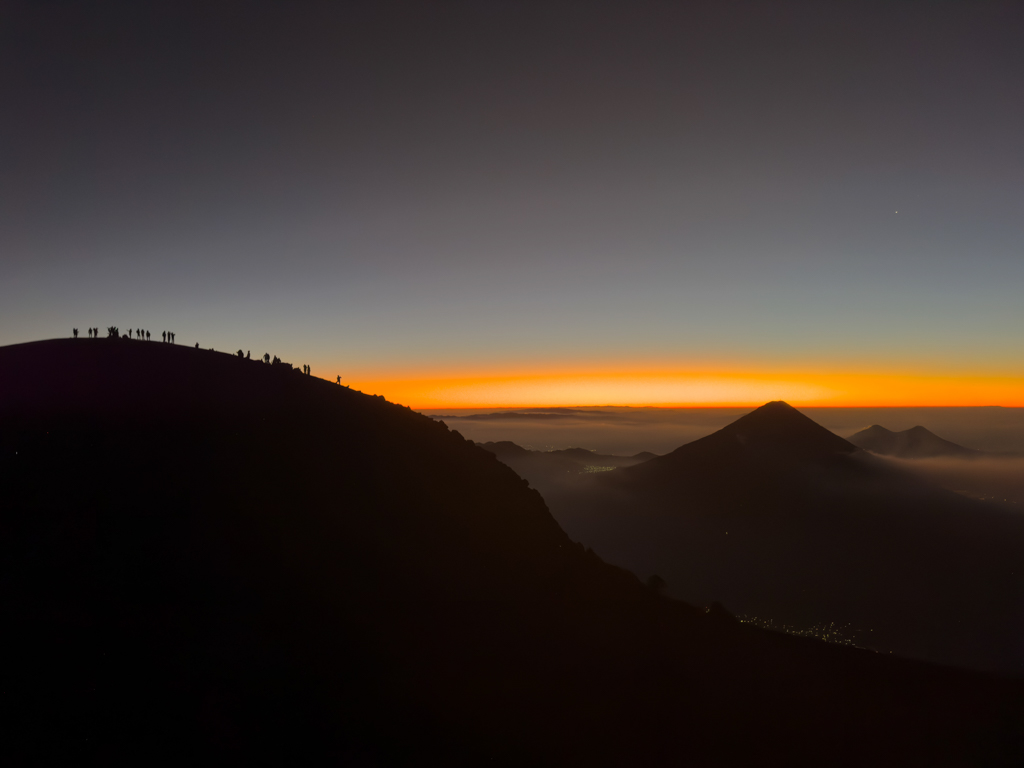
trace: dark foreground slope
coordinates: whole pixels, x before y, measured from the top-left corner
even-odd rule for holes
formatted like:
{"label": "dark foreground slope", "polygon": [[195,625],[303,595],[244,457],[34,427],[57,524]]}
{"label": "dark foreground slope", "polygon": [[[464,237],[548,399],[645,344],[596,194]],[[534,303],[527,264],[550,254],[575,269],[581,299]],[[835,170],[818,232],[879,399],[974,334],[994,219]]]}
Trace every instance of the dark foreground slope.
{"label": "dark foreground slope", "polygon": [[204,351],[130,341],[76,340],[0,348],[0,501],[2,596],[6,646],[2,684],[5,749],[42,762],[56,753],[111,763],[195,762],[370,765],[435,764],[613,765],[718,764],[946,765],[1015,764],[1023,754],[1021,687],[1012,683],[765,632],[658,597],[630,576],[572,544],[552,519],[540,497],[493,457],[432,420],[390,403],[291,372]]}
{"label": "dark foreground slope", "polygon": [[980,451],[967,448],[939,437],[924,427],[919,426],[900,432],[894,432],[879,425],[874,425],[848,437],[849,442],[860,448],[882,455],[908,459],[934,458],[941,457],[974,458],[983,456]]}
{"label": "dark foreground slope", "polygon": [[586,488],[547,499],[565,530],[611,561],[635,570],[642,577],[655,572],[666,580],[671,594],[690,601],[719,600],[735,612],[803,629],[835,625],[858,644],[915,658],[1019,674],[1024,671],[1024,518],[1014,510],[971,500],[930,485],[853,446],[784,403],[769,403],[713,434],[637,466],[592,478]]}

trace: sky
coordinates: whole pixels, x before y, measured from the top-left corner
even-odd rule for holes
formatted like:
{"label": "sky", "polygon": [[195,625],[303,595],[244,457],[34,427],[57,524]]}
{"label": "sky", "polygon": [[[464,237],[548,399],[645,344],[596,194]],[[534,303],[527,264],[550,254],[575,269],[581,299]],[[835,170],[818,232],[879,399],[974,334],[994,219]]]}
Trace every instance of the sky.
{"label": "sky", "polygon": [[1024,405],[1024,45],[1024,5],[1017,3],[707,3],[630,2],[65,4],[0,2],[0,345],[66,335],[89,326],[175,330],[178,343],[273,354],[327,378],[419,408],[568,405],[751,405],[778,398],[800,405]]}

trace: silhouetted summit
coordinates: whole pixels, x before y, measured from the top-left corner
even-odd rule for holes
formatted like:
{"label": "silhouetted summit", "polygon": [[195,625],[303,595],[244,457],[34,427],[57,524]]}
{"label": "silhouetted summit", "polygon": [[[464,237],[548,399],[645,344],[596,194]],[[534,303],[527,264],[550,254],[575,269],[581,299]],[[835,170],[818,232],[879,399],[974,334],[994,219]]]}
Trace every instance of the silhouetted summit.
{"label": "silhouetted summit", "polygon": [[[617,473],[621,482],[641,483],[652,488],[660,483],[693,482],[687,494],[703,489],[709,497],[730,496],[740,493],[750,482],[745,476],[775,475],[773,483],[784,482],[787,475],[799,465],[833,466],[858,450],[855,446],[821,426],[783,401],[772,401],[758,408],[712,434],[686,444],[663,456],[654,458]],[[763,490],[750,488],[753,494],[760,494]]]}
{"label": "silhouetted summit", "polygon": [[980,452],[943,439],[922,426],[917,426],[901,432],[893,432],[879,425],[874,425],[849,437],[849,441],[858,447],[882,455],[911,459],[918,458],[953,457],[971,458],[981,456]]}
{"label": "silhouetted summit", "polygon": [[1024,520],[1004,509],[944,491],[843,440],[784,403],[774,401],[714,433],[647,462],[581,480],[545,497],[559,522],[573,536],[608,559],[645,577],[655,572],[666,580],[668,594],[702,605],[718,599],[732,611],[779,623],[805,627],[847,624],[865,646],[933,661],[1018,673],[1024,672],[1024,574],[1017,563],[1024,548]]}
{"label": "silhouetted summit", "polygon": [[723,447],[734,444],[747,451],[782,453],[805,457],[851,453],[857,450],[855,446],[821,426],[784,401],[773,401],[762,406],[735,421],[713,434],[682,447],[667,455],[666,460],[678,453],[689,453],[699,449],[708,450],[715,446]]}
{"label": "silhouetted summit", "polygon": [[659,596],[656,590],[573,543],[552,518],[540,496],[509,468],[440,423],[374,396],[236,356],[168,344],[106,344],[67,340],[0,348],[0,598],[8,663],[0,681],[8,752],[22,742],[34,760],[56,764],[176,762],[405,765],[538,765],[817,764],[827,752],[836,764],[978,763],[1020,758],[1021,686],[754,629]]}

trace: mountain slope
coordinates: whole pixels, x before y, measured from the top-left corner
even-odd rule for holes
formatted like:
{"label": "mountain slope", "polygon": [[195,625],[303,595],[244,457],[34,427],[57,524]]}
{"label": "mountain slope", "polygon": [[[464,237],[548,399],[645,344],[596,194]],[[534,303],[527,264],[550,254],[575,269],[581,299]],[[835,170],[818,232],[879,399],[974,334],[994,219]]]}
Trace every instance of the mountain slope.
{"label": "mountain slope", "polygon": [[713,434],[643,464],[613,472],[546,499],[565,530],[609,560],[632,569],[642,577],[657,572],[675,597],[705,604],[717,599],[738,613],[800,628],[844,625],[850,638],[869,647],[933,661],[1024,673],[1024,576],[1017,564],[1024,549],[1024,521],[1007,510],[962,498],[923,482],[861,451],[783,403],[770,403]]}
{"label": "mountain slope", "polygon": [[972,458],[980,456],[980,452],[943,439],[921,426],[917,426],[901,432],[893,432],[879,425],[874,425],[866,429],[856,433],[848,438],[849,442],[860,448],[877,454],[908,459],[946,457]]}
{"label": "mountain slope", "polygon": [[481,448],[496,455],[499,460],[514,470],[545,496],[565,486],[570,486],[579,481],[581,475],[609,471],[615,468],[633,466],[655,457],[647,452],[633,456],[618,456],[601,454],[582,448],[575,448],[547,451],[528,450],[510,441],[478,443]]}
{"label": "mountain slope", "polygon": [[514,472],[439,423],[382,400],[288,371],[211,352],[122,340],[66,340],[0,348],[0,582],[9,658],[1,690],[6,729],[40,761],[49,751],[69,761],[150,762],[156,749],[165,760],[393,765],[440,764],[624,765],[701,764],[811,764],[828,748],[840,764],[904,765],[912,758],[963,765],[1016,760],[1024,751],[1012,724],[1021,720],[1021,685],[756,630],[663,598],[568,540],[537,495]]}

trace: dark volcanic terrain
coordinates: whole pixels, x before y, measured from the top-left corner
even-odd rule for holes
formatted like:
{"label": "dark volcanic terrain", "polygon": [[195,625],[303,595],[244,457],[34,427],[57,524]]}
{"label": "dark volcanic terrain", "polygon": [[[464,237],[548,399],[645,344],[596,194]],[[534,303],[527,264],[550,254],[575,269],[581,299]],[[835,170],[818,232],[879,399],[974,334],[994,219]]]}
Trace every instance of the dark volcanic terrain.
{"label": "dark volcanic terrain", "polygon": [[[540,495],[494,456],[437,422],[397,405],[286,369],[203,350],[136,341],[77,339],[0,348],[0,595],[7,650],[1,682],[6,752],[38,762],[185,762],[372,765],[1019,765],[1024,752],[1024,688],[1019,682],[908,661],[741,625],[720,608],[709,612],[666,598],[572,541],[553,519]],[[785,411],[781,433],[760,424],[769,412],[673,454],[606,474],[608,493],[647,485],[710,515],[712,502],[788,530],[809,511],[801,482],[855,483],[876,476],[840,438],[822,436]],[[915,590],[929,589],[909,571],[890,585],[908,614],[916,611]],[[850,551],[863,558],[863,539],[889,511],[868,507],[863,526],[850,529]],[[910,527],[883,530],[891,550],[914,545]],[[757,508],[767,488],[775,502],[794,494],[789,508]],[[736,584],[759,573],[733,556]],[[977,602],[1005,600],[999,591],[969,594]],[[715,558],[685,564],[690,574]],[[993,557],[986,538],[975,554]],[[797,516],[779,524],[768,512]]]}
{"label": "dark volcanic terrain", "polygon": [[735,613],[820,634],[829,626],[840,630],[848,641],[883,651],[933,661],[1020,674],[1024,669],[1024,569],[1019,568],[1024,545],[1024,519],[1015,507],[980,502],[945,491],[829,432],[783,402],[765,405],[717,432],[650,461],[567,485],[542,489],[553,512],[567,532],[612,562],[628,567],[645,579],[653,573],[666,580],[669,594],[700,604],[718,599]]}

